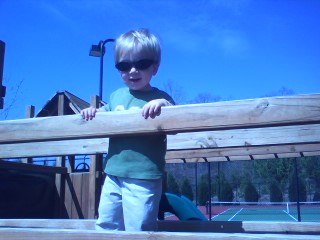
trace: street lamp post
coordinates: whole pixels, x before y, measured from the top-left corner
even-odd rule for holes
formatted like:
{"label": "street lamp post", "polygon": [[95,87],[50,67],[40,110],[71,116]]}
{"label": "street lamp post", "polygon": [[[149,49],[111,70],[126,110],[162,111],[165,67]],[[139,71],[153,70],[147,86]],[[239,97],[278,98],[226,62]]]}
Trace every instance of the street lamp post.
{"label": "street lamp post", "polygon": [[3,109],[4,105],[4,101],[3,98],[5,97],[6,91],[6,87],[2,85],[3,79],[3,69],[4,65],[5,47],[5,42],[4,42],[0,40],[0,109]]}
{"label": "street lamp post", "polygon": [[107,39],[103,41],[100,41],[98,45],[92,45],[90,49],[89,56],[100,57],[100,69],[99,86],[99,94],[100,100],[102,100],[103,94],[103,64],[104,60],[103,60],[105,52],[105,44],[109,42],[113,42],[116,40],[112,39]]}

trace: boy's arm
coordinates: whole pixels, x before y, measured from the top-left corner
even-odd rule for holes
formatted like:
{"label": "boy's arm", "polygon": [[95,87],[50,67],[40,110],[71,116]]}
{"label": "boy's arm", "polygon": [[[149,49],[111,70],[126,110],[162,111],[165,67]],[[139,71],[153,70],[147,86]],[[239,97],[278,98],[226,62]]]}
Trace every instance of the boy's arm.
{"label": "boy's arm", "polygon": [[157,115],[158,117],[161,113],[161,107],[166,106],[172,106],[173,104],[167,100],[165,99],[154,99],[156,100],[152,100],[146,104],[144,106],[142,110],[142,115],[146,120],[148,117],[155,118]]}

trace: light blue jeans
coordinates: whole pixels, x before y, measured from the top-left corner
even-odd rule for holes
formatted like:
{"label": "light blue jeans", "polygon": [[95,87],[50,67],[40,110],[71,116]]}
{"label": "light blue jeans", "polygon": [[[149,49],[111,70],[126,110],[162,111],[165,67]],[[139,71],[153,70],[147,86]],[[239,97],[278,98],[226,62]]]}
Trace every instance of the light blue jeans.
{"label": "light blue jeans", "polygon": [[110,175],[106,177],[102,190],[99,205],[99,216],[96,225],[96,230],[109,230],[132,231],[157,231],[157,220],[160,200],[162,192],[162,179],[146,180],[126,178],[111,176]]}

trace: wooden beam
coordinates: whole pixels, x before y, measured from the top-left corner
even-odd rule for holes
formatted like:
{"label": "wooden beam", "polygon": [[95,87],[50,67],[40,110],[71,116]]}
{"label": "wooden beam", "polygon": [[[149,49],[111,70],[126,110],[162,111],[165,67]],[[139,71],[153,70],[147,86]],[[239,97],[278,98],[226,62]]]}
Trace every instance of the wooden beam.
{"label": "wooden beam", "polygon": [[102,138],[100,139],[89,139],[75,140],[55,141],[33,142],[26,143],[4,144],[0,144],[0,158],[10,158],[38,156],[40,157],[49,156],[77,155],[81,155],[101,153],[106,153],[108,148],[109,138]]}
{"label": "wooden beam", "polygon": [[320,94],[305,95],[286,97],[266,98],[249,100],[231,101],[203,104],[173,106],[169,107],[164,107],[160,116],[154,119],[143,119],[139,110],[99,113],[93,121],[84,121],[79,114],[76,115],[5,121],[0,122],[0,143],[7,143],[49,140],[74,139],[113,136],[120,135],[139,134],[170,133],[200,131],[235,129],[239,129],[257,127],[269,127],[289,125],[314,124],[320,123]]}
{"label": "wooden beam", "polygon": [[[28,107],[27,105],[26,114],[26,118],[31,118],[35,117],[35,106],[31,105],[29,105]],[[22,162],[25,163],[32,163],[33,160],[32,157],[28,157],[28,158],[21,159]]]}
{"label": "wooden beam", "polygon": [[[258,159],[270,159],[275,158],[274,154],[288,154],[286,153],[292,154],[296,157],[301,157],[301,153],[306,156],[315,156],[319,155],[320,143],[310,144],[305,144],[294,144],[272,145],[255,146],[239,147],[211,148],[195,149],[168,150],[166,154],[166,159],[168,163],[175,159],[180,159],[184,158],[188,162],[198,162],[197,158],[206,157],[210,161],[221,161],[221,157],[235,157],[252,156],[253,158],[249,160]],[[242,158],[241,160],[246,160]]]}
{"label": "wooden beam", "polygon": [[13,162],[0,160],[0,169],[1,169],[20,170],[38,172],[41,173],[50,173],[63,174],[67,174],[67,168],[63,167],[62,167],[42,166],[38,165],[22,163]]}
{"label": "wooden beam", "polygon": [[163,221],[158,221],[158,231],[177,232],[211,232],[218,233],[216,232],[231,233],[271,233],[294,234],[300,233],[303,234],[320,234],[320,222],[280,222],[246,221],[171,221],[165,220]]}
{"label": "wooden beam", "polygon": [[117,240],[129,239],[144,240],[152,239],[157,240],[205,240],[209,239],[220,240],[229,240],[233,239],[242,240],[279,240],[283,239],[290,240],[319,240],[319,236],[313,235],[302,235],[280,234],[260,234],[238,233],[216,233],[172,232],[137,232],[115,231],[99,231],[93,230],[71,229],[60,229],[38,228],[0,228],[0,240],[22,240],[20,239],[27,240],[41,239],[52,240],[60,239],[69,240],[90,240],[95,239],[108,240],[112,239]]}
{"label": "wooden beam", "polygon": [[[186,148],[176,149],[168,149],[166,155],[166,159],[169,163],[170,160],[184,158],[189,159],[205,157],[210,158],[217,158],[229,156],[254,156],[254,159],[261,159],[274,158],[273,154],[293,153],[299,156],[301,152],[305,156],[315,156],[319,155],[320,147],[320,143],[307,143],[303,144],[299,143],[299,144],[266,145],[256,146],[236,146],[212,148],[196,148],[190,149]],[[28,157],[35,156],[33,157],[72,155],[86,155],[100,153],[106,153],[108,148],[108,139],[104,138],[105,139],[88,139],[84,140],[60,141],[30,143],[10,144],[0,145],[0,158],[11,158]]]}
{"label": "wooden beam", "polygon": [[41,239],[52,240],[60,239],[69,240],[88,240],[95,239],[108,240],[112,239],[114,240],[133,239],[150,240],[148,239],[161,240],[177,239],[182,240],[197,240],[201,239],[228,240],[234,239],[241,240],[249,240],[253,239],[258,240],[279,240],[283,239],[290,240],[319,240],[319,236],[311,235],[301,235],[279,234],[259,234],[237,233],[202,233],[180,232],[181,233],[173,232],[136,232],[106,231],[63,229],[48,229],[26,228],[2,228],[0,231],[0,240],[22,240],[20,239],[27,240]]}
{"label": "wooden beam", "polygon": [[308,125],[300,125],[276,127],[253,128],[245,129],[240,129],[222,130],[202,132],[185,133],[181,133],[174,135],[168,135],[168,149],[172,150],[177,149],[211,148],[234,147],[239,147],[254,146],[290,144],[295,143],[295,144],[310,143],[320,143],[320,124],[310,124]]}
{"label": "wooden beam", "polygon": [[[103,173],[103,154],[96,154],[91,156],[90,170],[89,181],[89,200],[88,198],[89,203],[88,218],[97,218],[98,216],[98,209],[100,196],[103,182],[102,171]],[[99,108],[100,106],[101,101],[99,96],[93,96],[91,99],[91,106],[96,107],[94,108]],[[106,151],[108,147],[109,146],[105,146],[104,147],[103,151]],[[108,144],[108,138],[105,142]]]}
{"label": "wooden beam", "polygon": [[[237,233],[272,233],[295,234],[299,233],[310,234],[320,234],[320,222],[276,222],[242,221],[230,221],[232,222],[224,221],[171,221],[166,220],[162,221],[158,221],[158,231],[175,232],[214,232]],[[5,227],[10,228],[35,228],[68,229],[95,230],[95,219],[85,219],[81,220],[77,219],[0,219],[0,229]]]}
{"label": "wooden beam", "polygon": [[[304,152],[308,155],[318,155],[311,152],[320,151],[320,124],[312,124],[308,125],[303,125],[276,127],[241,129],[223,130],[206,132],[184,133],[173,135],[168,135],[168,146],[167,159],[180,158],[213,157],[228,156],[237,156],[260,155],[279,153],[297,153]],[[9,144],[0,144],[0,158],[9,158],[39,156],[83,155],[88,154],[106,153],[108,148],[109,138],[93,138],[93,139],[50,141]]]}

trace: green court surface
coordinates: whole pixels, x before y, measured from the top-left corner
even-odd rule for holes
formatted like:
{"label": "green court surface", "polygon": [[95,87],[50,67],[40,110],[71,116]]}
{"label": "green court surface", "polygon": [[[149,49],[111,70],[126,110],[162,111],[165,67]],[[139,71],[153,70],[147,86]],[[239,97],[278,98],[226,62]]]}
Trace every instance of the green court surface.
{"label": "green court surface", "polygon": [[[281,221],[292,222],[298,221],[298,210],[296,205],[281,204],[277,205],[258,205],[242,205],[236,205],[212,206],[212,221]],[[320,204],[301,204],[300,207],[300,214],[302,222],[320,222]]]}

